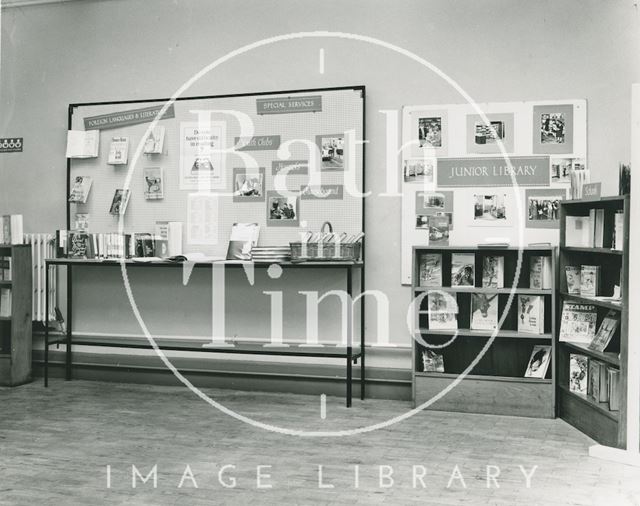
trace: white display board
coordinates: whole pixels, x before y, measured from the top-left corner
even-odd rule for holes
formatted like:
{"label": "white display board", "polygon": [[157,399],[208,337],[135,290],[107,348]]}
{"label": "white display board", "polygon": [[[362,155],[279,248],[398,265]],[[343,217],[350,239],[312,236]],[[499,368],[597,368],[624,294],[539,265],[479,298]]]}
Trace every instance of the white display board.
{"label": "white display board", "polygon": [[[507,239],[513,246],[544,242],[557,246],[559,239],[558,226],[552,201],[569,196],[569,168],[587,168],[587,105],[585,99],[477,104],[478,110],[470,104],[407,106],[403,107],[401,176],[403,189],[401,276],[402,284],[411,284],[411,254],[413,245],[429,245],[428,215],[440,213],[451,221],[448,244],[468,246],[485,242],[486,238]],[[516,173],[517,186],[513,185],[509,170]],[[478,211],[484,205],[490,210],[484,215]],[[504,156],[497,138],[501,141],[509,160]],[[478,111],[485,114],[489,124],[485,123]]]}
{"label": "white display board", "polygon": [[[88,214],[88,232],[117,232],[119,217],[109,212],[115,190],[123,188],[129,173],[131,195],[124,217],[125,233],[153,233],[157,221],[183,221],[183,248],[185,252],[196,251],[224,257],[232,225],[237,222],[257,222],[260,226],[259,245],[285,245],[298,239],[303,231],[319,231],[324,221],[330,221],[337,232],[357,233],[363,230],[362,199],[353,191],[347,191],[347,185],[362,192],[363,180],[363,151],[361,143],[350,146],[348,134],[356,141],[362,141],[364,110],[363,87],[189,99],[174,102],[172,117],[160,119],[156,125],[164,128],[164,143],[161,153],[143,154],[134,162],[135,151],[142,148],[150,123],[118,124],[132,115],[126,112],[165,104],[157,101],[78,105],[72,106],[72,130],[85,130],[87,118],[112,117],[115,124],[100,129],[99,154],[94,158],[75,158],[70,160],[70,180],[72,184],[77,176],[90,176],[93,181],[87,204],[70,204],[70,221],[73,228],[76,213]],[[163,198],[145,199],[147,187],[144,171],[152,166],[162,168],[163,180]],[[128,162],[121,165],[107,164],[111,138],[129,138]],[[231,151],[223,155],[210,156],[201,169],[212,171],[209,179],[194,179],[198,157],[205,160],[207,144],[216,144]],[[262,187],[258,195],[234,196],[236,181],[244,181],[246,174],[260,178]],[[205,233],[190,233],[188,213],[190,209],[212,224]],[[290,201],[296,218],[270,219],[269,204],[285,206]],[[279,202],[274,191],[278,174],[286,190],[298,195]],[[210,111],[211,127],[207,132],[197,131],[202,111]],[[248,118],[253,131],[249,140],[244,133],[242,122]],[[300,195],[302,189],[311,182],[323,188]],[[197,239],[190,244],[187,238],[196,235]],[[209,196],[209,202],[203,202],[204,194]],[[310,175],[315,166],[314,179]]]}

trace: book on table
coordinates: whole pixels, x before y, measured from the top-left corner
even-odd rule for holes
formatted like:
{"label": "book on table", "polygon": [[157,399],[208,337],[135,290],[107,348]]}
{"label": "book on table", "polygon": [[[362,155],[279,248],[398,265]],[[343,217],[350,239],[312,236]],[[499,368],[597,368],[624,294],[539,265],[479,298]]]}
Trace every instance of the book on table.
{"label": "book on table", "polygon": [[257,245],[261,226],[257,223],[234,223],[231,231],[226,258],[229,260],[251,260],[251,251],[253,247]]}
{"label": "book on table", "polygon": [[584,304],[568,301],[563,302],[559,340],[563,342],[570,342],[589,345],[595,336],[596,329],[597,315],[596,306],[589,304]]}

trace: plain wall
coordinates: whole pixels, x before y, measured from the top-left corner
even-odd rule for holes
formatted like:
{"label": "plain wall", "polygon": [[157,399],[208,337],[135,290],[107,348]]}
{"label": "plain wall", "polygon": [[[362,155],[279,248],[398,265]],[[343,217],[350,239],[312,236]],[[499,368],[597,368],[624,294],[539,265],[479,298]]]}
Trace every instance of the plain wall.
{"label": "plain wall", "polygon": [[[618,162],[630,160],[630,87],[638,78],[638,13],[633,1],[574,0],[392,1],[304,1],[111,0],[76,2],[2,9],[2,47],[0,136],[24,136],[24,153],[0,155],[0,213],[23,213],[26,232],[52,231],[65,225],[65,146],[68,103],[170,97],[189,77],[227,52],[254,41],[286,33],[322,30],[359,34],[381,39],[419,54],[457,81],[478,102],[585,98],[588,103],[588,155],[593,181],[603,181],[603,194],[617,193]],[[385,190],[385,122],[380,110],[399,110],[405,105],[460,103],[464,99],[436,75],[395,52],[358,41],[313,38],[275,43],[244,54],[215,69],[185,92],[189,96],[365,84],[367,89],[366,183],[375,196],[366,200],[367,261],[366,288],[384,290],[391,301],[391,341],[405,346],[411,343],[405,321],[411,291],[400,285],[400,241],[401,201],[397,198],[375,197]],[[325,73],[319,74],[318,49],[325,49]],[[375,313],[368,311],[367,327],[375,326]]]}

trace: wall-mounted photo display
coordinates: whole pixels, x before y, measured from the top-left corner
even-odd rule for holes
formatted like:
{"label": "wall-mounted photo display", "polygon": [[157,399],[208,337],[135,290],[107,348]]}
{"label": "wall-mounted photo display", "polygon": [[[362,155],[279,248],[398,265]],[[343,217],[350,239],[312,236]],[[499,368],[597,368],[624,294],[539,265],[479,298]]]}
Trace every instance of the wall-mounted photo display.
{"label": "wall-mounted photo display", "polygon": [[471,154],[482,153],[482,154],[501,153],[499,142],[501,141],[507,153],[513,153],[515,136],[514,127],[514,113],[491,113],[486,115],[489,122],[485,123],[481,116],[476,114],[467,115],[466,122],[467,153]]}
{"label": "wall-mounted photo display", "polygon": [[267,192],[267,201],[266,216],[267,226],[290,227],[299,227],[299,196],[283,196],[277,191],[271,190]]}
{"label": "wall-mounted photo display", "polygon": [[272,163],[272,169],[271,171],[272,175],[276,175],[280,174],[284,172],[287,175],[308,175],[308,168],[309,164],[307,160],[273,160]]}
{"label": "wall-mounted photo display", "polygon": [[415,215],[415,227],[418,229],[429,229],[429,218],[433,216],[447,217],[450,231],[453,227],[454,191],[429,192],[420,191],[416,192]]}
{"label": "wall-mounted photo display", "polygon": [[418,118],[418,143],[420,148],[426,147],[429,148],[442,148],[442,116],[427,116]]}
{"label": "wall-mounted photo display", "polygon": [[525,196],[525,223],[526,228],[542,228],[555,229],[559,228],[559,223],[560,201],[566,198],[566,189],[526,189]]}
{"label": "wall-mounted photo display", "polygon": [[502,226],[510,226],[512,217],[510,215],[511,211],[509,203],[509,198],[508,194],[501,191],[494,191],[496,192],[475,193],[472,200],[473,212],[473,225],[478,226],[489,226],[493,227]]}
{"label": "wall-mounted photo display", "polygon": [[426,185],[433,185],[435,178],[434,174],[437,161],[435,158],[411,158],[403,160],[403,178],[405,183],[418,183]]}
{"label": "wall-mounted photo display", "polygon": [[448,156],[448,111],[444,109],[418,106],[404,106],[403,111],[402,126],[403,124],[402,143],[406,146],[403,150],[403,159],[414,158]]}
{"label": "wall-mounted photo display", "polygon": [[225,149],[226,130],[224,122],[211,122],[203,127],[196,122],[180,122],[180,189],[224,189],[225,183],[223,175],[225,158],[221,150]]}
{"label": "wall-mounted photo display", "polygon": [[162,167],[148,167],[143,170],[145,185],[144,195],[146,200],[156,200],[164,198],[164,176]]}
{"label": "wall-mounted photo display", "polygon": [[343,200],[344,189],[343,185],[335,184],[327,184],[318,186],[302,185],[300,191],[300,196],[301,200]]}
{"label": "wall-mounted photo display", "polygon": [[555,105],[535,105],[533,108],[533,154],[564,154],[573,153],[574,150],[573,145],[574,141],[573,136],[574,129],[573,122],[573,110],[574,106],[571,104],[559,104]]}
{"label": "wall-mounted photo display", "polygon": [[573,159],[569,158],[551,158],[551,183],[570,183],[570,174],[572,167]]}
{"label": "wall-mounted photo display", "polygon": [[316,138],[316,143],[321,154],[321,170],[327,170],[344,171],[344,134],[342,133],[335,134],[317,135]]}
{"label": "wall-mounted photo display", "polygon": [[264,202],[265,198],[265,167],[260,167],[255,169],[247,168],[234,168],[232,176],[233,178],[233,202]]}

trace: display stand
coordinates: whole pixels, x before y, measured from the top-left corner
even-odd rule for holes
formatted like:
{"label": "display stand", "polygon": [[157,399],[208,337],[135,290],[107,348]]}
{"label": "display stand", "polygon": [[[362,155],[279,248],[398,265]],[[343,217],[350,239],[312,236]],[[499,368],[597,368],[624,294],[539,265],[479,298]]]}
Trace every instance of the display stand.
{"label": "display stand", "polygon": [[32,323],[31,319],[32,303],[32,288],[31,245],[0,245],[0,257],[11,257],[11,266],[9,279],[0,280],[0,288],[10,291],[11,316],[0,316],[0,386],[15,386],[30,382],[32,374]]}

